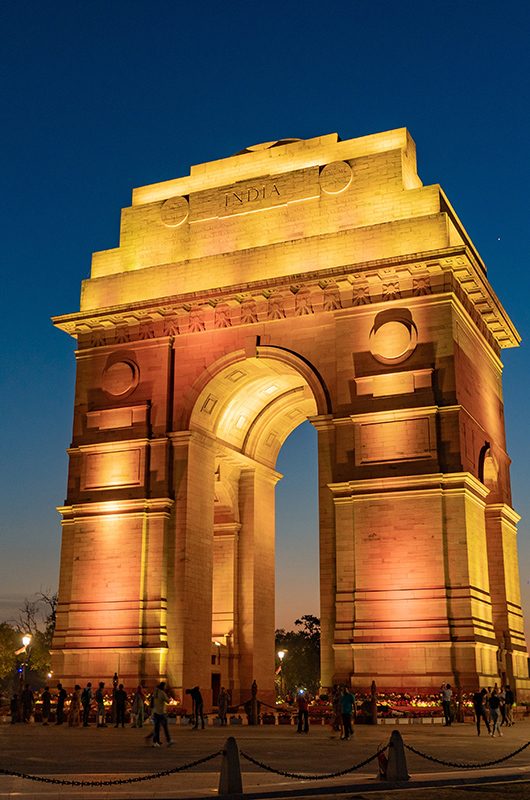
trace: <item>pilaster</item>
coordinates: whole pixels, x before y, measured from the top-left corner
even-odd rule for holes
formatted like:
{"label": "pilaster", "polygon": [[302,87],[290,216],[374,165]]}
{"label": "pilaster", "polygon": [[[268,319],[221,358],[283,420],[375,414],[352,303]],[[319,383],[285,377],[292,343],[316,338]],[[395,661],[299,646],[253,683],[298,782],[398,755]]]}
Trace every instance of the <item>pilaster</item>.
{"label": "pilaster", "polygon": [[185,689],[200,685],[206,704],[210,701],[211,683],[211,657],[213,546],[215,451],[212,440],[198,432],[186,431],[170,434],[173,450],[173,473],[175,497],[175,510],[172,529],[167,543],[168,563],[168,677],[170,684],[184,698]]}
{"label": "pilaster", "polygon": [[278,473],[256,464],[256,468],[242,469],[239,490],[241,528],[240,537],[239,580],[239,640],[241,700],[250,699],[251,684],[256,680],[260,698],[270,703],[274,701],[275,564],[274,560],[275,514],[275,485],[279,477]]}

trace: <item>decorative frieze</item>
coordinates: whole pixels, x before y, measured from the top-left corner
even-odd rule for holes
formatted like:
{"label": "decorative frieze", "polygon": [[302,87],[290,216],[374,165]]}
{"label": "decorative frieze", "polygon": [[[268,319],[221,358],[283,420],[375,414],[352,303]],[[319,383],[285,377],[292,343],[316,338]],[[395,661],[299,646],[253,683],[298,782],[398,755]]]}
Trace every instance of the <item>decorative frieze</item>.
{"label": "decorative frieze", "polygon": [[[395,264],[392,269],[379,267],[352,274],[346,268],[328,271],[331,276],[324,278],[308,274],[303,283],[294,286],[285,279],[277,279],[273,288],[256,286],[252,292],[241,293],[241,287],[234,287],[234,291],[221,291],[215,301],[200,303],[200,297],[165,299],[163,306],[151,307],[146,318],[147,307],[135,309],[130,307],[108,315],[101,313],[96,317],[78,314],[56,319],[58,325],[78,338],[80,349],[165,336],[177,336],[212,329],[252,324],[262,321],[336,311],[349,306],[360,307],[381,301],[387,302],[432,296],[441,293],[453,292],[494,349],[515,344],[519,339],[496,312],[495,304],[485,302],[486,285],[483,290],[477,281],[478,274],[467,254],[459,256],[427,259],[417,262]],[[352,288],[343,292],[339,285],[340,280]]]}

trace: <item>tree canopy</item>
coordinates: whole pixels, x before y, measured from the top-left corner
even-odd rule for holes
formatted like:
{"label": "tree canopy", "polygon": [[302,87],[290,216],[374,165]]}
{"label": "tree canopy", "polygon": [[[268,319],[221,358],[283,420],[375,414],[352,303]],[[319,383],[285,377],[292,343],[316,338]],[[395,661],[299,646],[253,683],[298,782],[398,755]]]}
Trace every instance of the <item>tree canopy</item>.
{"label": "tree canopy", "polygon": [[[39,592],[32,600],[26,597],[15,622],[0,622],[0,686],[7,690],[17,685],[17,669],[25,661],[28,681],[37,684],[43,683],[50,668],[50,650],[55,624],[55,615],[58,595]],[[22,638],[24,634],[31,634],[31,644],[27,651],[19,652],[22,648]]]}
{"label": "tree canopy", "polygon": [[278,673],[277,688],[279,694],[291,695],[301,688],[307,689],[311,694],[317,694],[320,686],[320,619],[307,613],[293,623],[298,629],[287,631],[278,628],[275,635],[276,652],[284,651],[285,655],[282,661],[277,658]]}

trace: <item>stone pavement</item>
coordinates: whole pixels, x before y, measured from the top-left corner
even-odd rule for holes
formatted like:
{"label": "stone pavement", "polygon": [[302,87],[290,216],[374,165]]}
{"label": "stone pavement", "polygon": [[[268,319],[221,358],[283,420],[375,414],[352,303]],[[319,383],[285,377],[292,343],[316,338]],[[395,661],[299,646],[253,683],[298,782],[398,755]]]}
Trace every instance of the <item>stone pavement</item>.
{"label": "stone pavement", "polygon": [[[218,751],[228,735],[234,735],[243,751],[281,771],[322,774],[342,770],[374,754],[379,747],[387,742],[393,726],[357,726],[353,741],[343,742],[326,727],[312,727],[308,736],[298,735],[293,727],[209,728],[201,732],[171,725],[174,747],[153,749],[144,739],[150,729],[81,729],[0,724],[0,768],[49,777],[76,780],[95,780],[133,777],[170,769]],[[221,758],[217,758],[192,770],[146,782],[105,788],[84,788],[31,782],[20,778],[0,776],[0,797],[43,798],[68,797],[77,800],[111,798],[201,798],[216,795]],[[450,789],[441,787],[461,784],[464,779],[476,782],[495,779],[498,785],[480,785],[480,798],[497,798],[501,793],[511,800],[530,798],[530,752],[529,748],[495,768],[467,771],[441,767],[408,752],[408,767],[412,779],[399,797],[404,800],[409,795],[417,800],[436,796],[437,800],[468,798],[471,787]],[[455,725],[447,729],[440,726],[399,726],[405,742],[424,752],[449,761],[482,762],[502,757],[530,740],[530,722],[521,722],[494,740],[485,735],[478,737],[472,724]],[[275,797],[333,795],[359,799],[369,795],[380,800],[389,795],[388,787],[375,780],[377,769],[375,761],[347,776],[323,781],[295,780],[263,771],[242,759],[244,793]]]}

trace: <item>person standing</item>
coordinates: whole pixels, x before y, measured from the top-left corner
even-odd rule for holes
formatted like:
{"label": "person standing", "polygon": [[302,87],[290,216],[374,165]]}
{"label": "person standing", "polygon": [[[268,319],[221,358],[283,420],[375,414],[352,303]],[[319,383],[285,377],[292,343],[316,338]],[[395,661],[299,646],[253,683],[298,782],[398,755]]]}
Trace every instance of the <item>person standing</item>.
{"label": "person standing", "polygon": [[492,692],[489,699],[489,705],[492,729],[490,735],[494,738],[496,730],[499,736],[503,736],[500,726],[500,697],[497,688],[495,687]]}
{"label": "person standing", "polygon": [[117,711],[116,708],[116,699],[115,697],[117,689],[118,689],[119,681],[118,673],[116,671],[113,676],[112,683],[112,692],[111,715],[111,723],[115,724],[116,722]]}
{"label": "person standing", "polygon": [[26,683],[22,692],[21,695],[23,722],[29,724],[31,716],[33,712],[34,704],[34,696],[32,691],[28,683]]}
{"label": "person standing", "polygon": [[352,716],[354,712],[355,704],[355,697],[345,685],[342,690],[341,701],[341,712],[343,732],[341,739],[346,740],[353,736],[352,721]]}
{"label": "person standing", "polygon": [[341,698],[342,694],[341,687],[334,684],[332,692],[332,705],[333,717],[331,723],[332,730],[340,733],[342,739],[342,726],[341,703]]}
{"label": "person standing", "polygon": [[501,718],[500,727],[507,724],[506,698],[505,686],[502,684],[499,692],[500,706],[500,710]]}
{"label": "person standing", "polygon": [[135,692],[131,709],[131,713],[133,718],[132,727],[143,728],[145,705],[145,693],[142,685],[139,683]]}
{"label": "person standing", "polygon": [[42,708],[42,724],[48,727],[51,710],[51,694],[48,686],[46,685],[43,691],[41,696]]}
{"label": "person standing", "polygon": [[491,687],[487,687],[485,696],[484,697],[484,705],[486,717],[491,726],[491,718],[489,705],[489,701],[492,693],[492,689]]}
{"label": "person standing", "polygon": [[449,683],[445,684],[442,684],[442,705],[444,716],[446,726],[451,726],[452,721],[451,708],[452,691],[451,687]]}
{"label": "person standing", "polygon": [[160,736],[160,728],[163,728],[168,748],[173,744],[169,731],[166,710],[166,704],[171,700],[166,691],[166,683],[163,681],[155,688],[152,699],[152,703],[154,722],[153,742],[152,747],[161,747]]}
{"label": "person standing", "polygon": [[57,684],[58,693],[56,709],[56,725],[62,725],[64,722],[64,707],[67,696],[66,690],[63,687],[61,683]]}
{"label": "person standing", "polygon": [[83,720],[83,727],[89,727],[89,721],[90,709],[93,697],[92,686],[91,682],[88,682],[82,693],[81,698],[81,702],[83,710],[82,718]]}
{"label": "person standing", "polygon": [[300,690],[297,697],[298,719],[297,733],[309,733],[308,701],[306,694],[303,690]]}
{"label": "person standing", "polygon": [[490,725],[486,714],[485,703],[485,699],[487,695],[487,691],[485,688],[473,694],[473,704],[477,730],[477,735],[480,735],[480,723],[482,719],[486,726],[488,734],[490,734]]}
{"label": "person standing", "polygon": [[76,684],[71,697],[68,718],[68,727],[80,727],[81,696],[81,689],[80,685]]}
{"label": "person standing", "polygon": [[99,682],[98,688],[95,693],[95,698],[97,706],[97,728],[106,728],[104,697],[105,682]]}
{"label": "person standing", "polygon": [[224,686],[222,686],[219,693],[218,700],[219,717],[221,721],[221,726],[227,726],[227,716],[229,705],[229,696],[227,691]]}
{"label": "person standing", "polygon": [[505,691],[505,700],[506,718],[506,722],[507,726],[511,726],[514,724],[512,715],[513,707],[515,700],[514,692],[513,691],[508,684],[506,684]]}
{"label": "person standing", "polygon": [[199,685],[185,692],[190,695],[192,699],[192,713],[194,722],[192,729],[196,730],[199,726],[199,721],[200,719],[203,730],[205,726],[204,721],[203,700]]}
{"label": "person standing", "polygon": [[122,683],[120,683],[118,688],[114,691],[114,696],[116,712],[116,723],[114,727],[116,728],[120,726],[125,727],[125,718],[127,699],[127,694]]}

